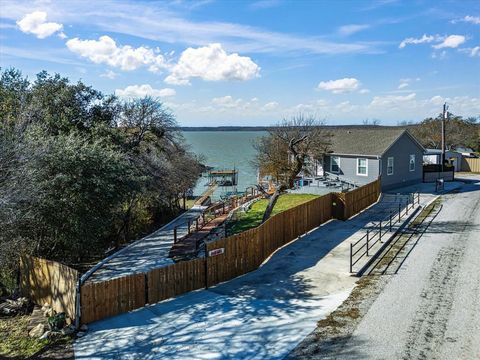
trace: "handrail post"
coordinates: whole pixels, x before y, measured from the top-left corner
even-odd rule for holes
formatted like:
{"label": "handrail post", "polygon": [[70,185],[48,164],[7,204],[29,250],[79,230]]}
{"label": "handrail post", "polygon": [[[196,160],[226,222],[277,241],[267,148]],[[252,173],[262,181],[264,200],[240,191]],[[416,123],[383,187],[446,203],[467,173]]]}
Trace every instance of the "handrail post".
{"label": "handrail post", "polygon": [[190,230],[191,225],[191,221],[189,218],[187,225],[187,231],[189,235],[191,232],[191,228]]}
{"label": "handrail post", "polygon": [[401,221],[401,202],[399,202],[399,206],[398,219],[399,224]]}
{"label": "handrail post", "polygon": [[353,245],[354,244],[350,243],[350,273],[354,272],[353,271]]}
{"label": "handrail post", "polygon": [[389,230],[391,233],[392,229],[392,212],[390,209],[389,222]]}
{"label": "handrail post", "polygon": [[195,220],[196,224],[196,230],[198,233],[199,227],[199,218],[198,216]]}
{"label": "handrail post", "polygon": [[178,242],[177,241],[177,226],[175,226],[174,229],[174,243]]}
{"label": "handrail post", "polygon": [[409,202],[409,198],[407,198],[406,209],[406,215],[408,215],[409,206],[410,200]]}
{"label": "handrail post", "polygon": [[366,255],[369,256],[369,230],[367,230],[366,239]]}
{"label": "handrail post", "polygon": [[380,221],[379,226],[379,232],[380,230],[379,235],[380,235],[379,238],[380,243],[382,243],[382,221]]}

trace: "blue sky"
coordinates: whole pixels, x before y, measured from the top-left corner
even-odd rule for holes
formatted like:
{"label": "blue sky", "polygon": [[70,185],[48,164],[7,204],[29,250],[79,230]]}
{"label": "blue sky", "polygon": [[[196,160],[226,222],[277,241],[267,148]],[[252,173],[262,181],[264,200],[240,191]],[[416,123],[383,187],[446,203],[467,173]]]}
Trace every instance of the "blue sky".
{"label": "blue sky", "polygon": [[480,116],[480,1],[401,1],[391,0],[369,1],[292,1],[274,0],[248,1],[94,1],[18,1],[0,0],[0,67],[14,66],[31,78],[40,71],[58,72],[74,81],[79,79],[106,93],[114,93],[125,98],[147,95],[158,96],[174,113],[182,126],[268,125],[298,113],[313,114],[331,124],[361,123],[366,119],[379,119],[384,125],[393,125],[401,121],[416,121],[439,114],[443,102],[447,101],[453,113],[468,116]]}

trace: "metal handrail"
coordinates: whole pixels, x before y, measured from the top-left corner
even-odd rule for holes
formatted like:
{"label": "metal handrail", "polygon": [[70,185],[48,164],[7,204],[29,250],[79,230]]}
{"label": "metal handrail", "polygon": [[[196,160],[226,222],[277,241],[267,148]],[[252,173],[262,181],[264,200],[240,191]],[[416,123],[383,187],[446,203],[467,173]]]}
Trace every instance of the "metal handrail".
{"label": "metal handrail", "polygon": [[[353,273],[353,266],[361,259],[365,256],[369,256],[369,249],[376,245],[379,241],[380,243],[383,235],[382,230],[389,228],[385,232],[392,232],[392,220],[394,220],[393,224],[400,223],[402,216],[402,202],[399,202],[399,210],[397,214],[393,214],[391,210],[389,215],[380,221],[371,228],[367,230],[366,234],[364,235],[358,240],[350,244],[350,273]],[[413,193],[409,194],[404,211],[404,215],[408,215],[409,208],[412,209],[415,203],[420,204],[420,195],[418,191]],[[353,262],[353,257],[359,253],[366,246],[366,250]],[[366,238],[366,242],[359,248],[354,251],[354,247],[364,240]],[[378,235],[378,238],[374,243],[369,242]],[[382,226],[385,221],[388,226]]]}

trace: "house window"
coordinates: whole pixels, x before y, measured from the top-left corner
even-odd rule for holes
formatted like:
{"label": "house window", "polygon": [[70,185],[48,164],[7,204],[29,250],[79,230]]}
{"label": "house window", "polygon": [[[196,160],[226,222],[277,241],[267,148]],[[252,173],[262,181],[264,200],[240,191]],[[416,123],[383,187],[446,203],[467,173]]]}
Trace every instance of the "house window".
{"label": "house window", "polygon": [[333,173],[338,173],[340,169],[340,158],[337,156],[332,156],[331,158],[330,167],[330,171]]}
{"label": "house window", "polygon": [[410,154],[409,163],[409,170],[411,171],[415,171],[415,156],[413,153],[411,156]]}
{"label": "house window", "polygon": [[394,171],[394,157],[388,157],[387,162],[387,175],[393,175]]}
{"label": "house window", "polygon": [[358,158],[357,161],[357,175],[362,176],[368,176],[368,165],[367,167],[368,162],[367,159],[363,158]]}

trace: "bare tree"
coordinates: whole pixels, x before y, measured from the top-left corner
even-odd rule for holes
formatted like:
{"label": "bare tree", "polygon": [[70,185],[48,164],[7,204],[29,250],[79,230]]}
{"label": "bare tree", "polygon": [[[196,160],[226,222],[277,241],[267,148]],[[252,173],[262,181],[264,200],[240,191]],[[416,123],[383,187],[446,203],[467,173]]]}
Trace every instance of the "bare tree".
{"label": "bare tree", "polygon": [[265,222],[270,216],[280,194],[288,189],[293,188],[295,179],[301,171],[307,174],[310,170],[306,165],[308,161],[322,161],[324,155],[327,151],[330,144],[330,140],[331,134],[321,125],[325,125],[312,116],[305,116],[301,114],[288,119],[285,119],[280,123],[268,131],[268,135],[261,137],[255,145],[257,152],[255,163],[259,170],[261,176],[269,176],[274,180],[276,185],[274,194],[269,197],[269,202],[264,214],[262,222]]}
{"label": "bare tree", "polygon": [[368,119],[364,119],[362,123],[367,126],[379,126],[381,122],[379,119],[370,119],[366,118]]}

